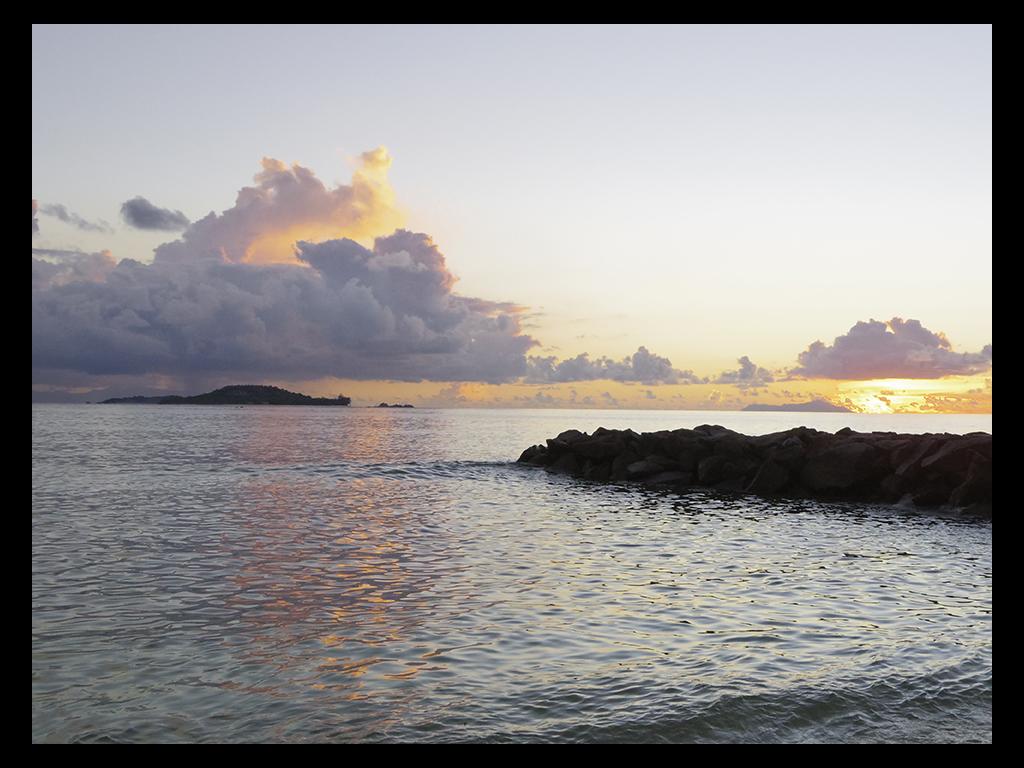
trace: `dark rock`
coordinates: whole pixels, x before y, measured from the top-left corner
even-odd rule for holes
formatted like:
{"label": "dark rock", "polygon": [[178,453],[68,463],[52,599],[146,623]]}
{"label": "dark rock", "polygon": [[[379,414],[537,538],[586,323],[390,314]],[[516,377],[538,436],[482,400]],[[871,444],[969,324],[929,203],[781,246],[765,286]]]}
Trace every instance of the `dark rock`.
{"label": "dark rock", "polygon": [[949,498],[949,504],[954,507],[965,508],[977,503],[990,501],[992,497],[992,474],[991,461],[979,453],[975,452],[970,464],[966,478],[963,483],[953,490]]}
{"label": "dark rock", "polygon": [[603,433],[600,428],[591,437],[579,440],[572,444],[573,451],[583,457],[593,459],[612,459],[624,450],[627,444],[626,439],[623,435],[605,430]]}
{"label": "dark rock", "polygon": [[524,450],[517,461],[521,463],[532,463],[535,458],[544,453],[545,449],[543,446],[535,445]]}
{"label": "dark rock", "polygon": [[728,461],[726,457],[718,455],[713,455],[701,460],[698,465],[697,470],[697,476],[698,482],[702,485],[714,485],[724,479],[724,475],[723,470]]}
{"label": "dark rock", "polygon": [[575,429],[569,429],[557,435],[555,439],[569,445],[587,437],[587,434]]}
{"label": "dark rock", "polygon": [[949,491],[941,487],[926,487],[911,495],[914,505],[921,507],[936,507],[945,504],[949,497]]}
{"label": "dark rock", "polygon": [[605,481],[610,479],[611,467],[611,461],[592,461],[585,462],[582,475],[586,479],[600,481]]}
{"label": "dark rock", "polygon": [[665,471],[648,478],[643,481],[643,485],[650,487],[683,486],[692,484],[693,474],[689,472],[675,471]]}
{"label": "dark rock", "polygon": [[746,490],[753,493],[767,495],[775,494],[783,490],[790,480],[790,472],[786,467],[772,460],[767,460],[760,468]]}
{"label": "dark rock", "polygon": [[714,455],[719,455],[734,459],[740,458],[748,453],[747,439],[743,436],[735,433],[730,434],[723,434],[712,437],[710,441]]}
{"label": "dark rock", "polygon": [[803,442],[799,439],[795,437],[791,437],[786,440],[770,454],[770,458],[776,463],[791,471],[799,469],[803,463],[807,452]]}
{"label": "dark rock", "polygon": [[640,454],[644,456],[653,455],[660,455],[667,456],[671,455],[673,448],[673,433],[667,430],[663,430],[657,432],[645,433],[639,437],[637,449]]}
{"label": "dark rock", "polygon": [[633,463],[641,460],[641,456],[635,451],[631,449],[628,449],[613,459],[610,469],[610,480],[626,480],[628,476],[627,467]]}
{"label": "dark rock", "polygon": [[645,459],[640,460],[627,466],[626,471],[627,475],[627,479],[640,479],[667,471],[678,471],[678,465],[672,460],[659,456],[650,456]]}
{"label": "dark rock", "polygon": [[725,434],[726,433],[738,435],[739,433],[719,425],[709,425],[705,424],[694,428],[693,432],[703,436],[709,436]]}
{"label": "dark rock", "polygon": [[926,507],[949,505],[967,512],[991,515],[991,435],[984,433],[968,435],[900,435],[889,432],[857,433],[845,428],[833,434],[802,427],[770,435],[749,437],[717,425],[703,425],[694,429],[665,430],[640,435],[633,431],[598,428],[591,436],[577,430],[566,430],[543,445],[530,446],[518,457],[520,462],[597,481],[631,481],[659,487],[678,487],[697,484],[723,490],[813,498],[892,502],[904,500]]}
{"label": "dark rock", "polygon": [[690,472],[695,471],[700,460],[710,455],[712,450],[708,440],[697,437],[691,433],[685,436],[677,435],[674,442],[672,455],[682,470]]}
{"label": "dark rock", "polygon": [[890,456],[890,465],[895,471],[898,476],[914,470],[920,466],[920,461],[931,452],[941,445],[940,441],[932,437],[926,437],[916,441],[908,441],[907,445],[894,451]]}
{"label": "dark rock", "polygon": [[713,485],[714,487],[722,490],[743,491],[748,487],[759,468],[758,463],[750,458],[727,458],[721,469],[721,480]]}
{"label": "dark rock", "polygon": [[879,455],[878,449],[866,443],[847,442],[834,445],[807,459],[800,476],[801,484],[810,490],[828,493],[844,493],[863,487],[880,479],[874,465]]}
{"label": "dark rock", "polygon": [[575,455],[571,453],[565,453],[548,466],[549,471],[561,472],[571,474],[576,474],[579,470],[579,461]]}
{"label": "dark rock", "polygon": [[987,457],[991,460],[991,436],[984,438],[953,439],[945,443],[941,449],[923,459],[920,465],[922,470],[934,470],[945,473],[953,473],[957,474],[966,473],[969,467],[973,456],[980,454],[987,450]]}

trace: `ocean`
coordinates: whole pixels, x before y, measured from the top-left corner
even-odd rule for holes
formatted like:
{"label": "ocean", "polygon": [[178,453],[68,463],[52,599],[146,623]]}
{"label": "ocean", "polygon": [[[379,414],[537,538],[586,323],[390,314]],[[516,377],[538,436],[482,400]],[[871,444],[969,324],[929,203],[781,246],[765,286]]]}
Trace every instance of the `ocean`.
{"label": "ocean", "polygon": [[513,463],[523,449],[568,429],[631,428],[638,432],[717,423],[753,435],[804,425],[828,431],[991,432],[991,416],[564,410],[407,409],[33,404],[32,453],[32,740],[40,742],[992,742],[992,522],[894,507],[780,500],[698,491],[675,493],[573,479]]}

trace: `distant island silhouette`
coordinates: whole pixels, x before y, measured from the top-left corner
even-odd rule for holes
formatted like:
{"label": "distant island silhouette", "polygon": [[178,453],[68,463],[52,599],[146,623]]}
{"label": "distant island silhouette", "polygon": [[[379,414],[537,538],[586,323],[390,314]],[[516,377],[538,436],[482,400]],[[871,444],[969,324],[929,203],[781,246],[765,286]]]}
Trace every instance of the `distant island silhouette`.
{"label": "distant island silhouette", "polygon": [[374,407],[381,408],[414,408],[413,404],[389,404],[385,402],[381,402],[380,404]]}
{"label": "distant island silhouette", "polygon": [[784,411],[807,412],[835,412],[852,413],[851,409],[847,408],[843,406],[834,404],[822,399],[814,399],[805,403],[796,403],[777,405],[753,403],[746,406],[741,410],[746,411]]}
{"label": "distant island silhouette", "polygon": [[193,396],[170,395],[166,396],[138,396],[106,399],[99,404],[186,404],[209,405],[306,405],[329,406],[350,406],[351,398],[339,395],[335,398],[312,397],[304,394],[291,392],[275,386],[259,385],[230,385],[207,393]]}

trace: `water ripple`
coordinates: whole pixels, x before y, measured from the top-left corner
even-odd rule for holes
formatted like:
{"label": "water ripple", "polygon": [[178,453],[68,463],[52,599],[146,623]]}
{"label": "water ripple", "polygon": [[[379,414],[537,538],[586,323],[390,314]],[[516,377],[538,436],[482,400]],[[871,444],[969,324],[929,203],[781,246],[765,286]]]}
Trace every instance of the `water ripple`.
{"label": "water ripple", "polygon": [[532,416],[470,412],[330,413],[309,409],[205,409],[142,407],[33,409],[33,741],[828,741],[991,741],[991,523],[868,506],[777,501],[696,491],[680,494],[574,480],[511,464],[503,452],[560,431]]}

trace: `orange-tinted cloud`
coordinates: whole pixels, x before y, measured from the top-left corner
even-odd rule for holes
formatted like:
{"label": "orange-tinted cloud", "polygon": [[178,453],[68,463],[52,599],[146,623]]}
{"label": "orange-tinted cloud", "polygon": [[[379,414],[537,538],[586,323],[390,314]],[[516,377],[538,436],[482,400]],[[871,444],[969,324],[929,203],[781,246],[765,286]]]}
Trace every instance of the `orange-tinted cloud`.
{"label": "orange-tinted cloud", "polygon": [[350,184],[328,188],[308,169],[298,164],[288,165],[277,159],[263,158],[261,171],[254,176],[255,185],[241,188],[234,206],[218,215],[212,212],[186,229],[180,240],[157,247],[156,262],[177,262],[207,258],[229,262],[272,263],[296,263],[294,244],[301,240],[312,242],[343,237],[361,239],[386,234],[402,223],[393,192],[387,178],[391,157],[382,147],[362,154]]}

